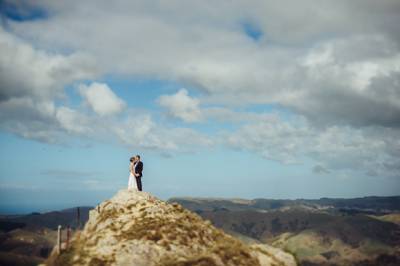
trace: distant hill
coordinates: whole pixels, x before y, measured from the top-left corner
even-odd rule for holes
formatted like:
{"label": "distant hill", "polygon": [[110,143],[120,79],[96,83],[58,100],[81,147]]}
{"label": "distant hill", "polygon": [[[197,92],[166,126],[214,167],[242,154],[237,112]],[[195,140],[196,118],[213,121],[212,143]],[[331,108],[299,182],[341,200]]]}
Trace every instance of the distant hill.
{"label": "distant hill", "polygon": [[239,237],[242,241],[267,243],[293,253],[297,258],[301,265],[330,265],[372,265],[389,266],[400,265],[400,227],[398,223],[400,215],[400,197],[370,197],[351,199],[334,199],[324,198],[316,200],[299,199],[291,200],[256,199],[252,200],[192,198],[171,198],[169,202],[177,202],[201,215],[226,232]]}
{"label": "distant hill", "polygon": [[231,230],[262,241],[266,241],[270,238],[286,232],[298,233],[304,230],[315,230],[320,232],[327,236],[339,238],[344,242],[350,245],[355,245],[365,238],[377,240],[388,245],[400,245],[400,235],[396,235],[400,232],[400,227],[396,224],[387,222],[372,218],[362,214],[350,215],[336,215],[320,212],[313,212],[294,209],[296,210],[263,212],[251,211],[224,211],[222,210],[210,212],[210,211],[201,213],[202,217],[212,221],[216,226],[227,230]]}
{"label": "distant hill", "polygon": [[54,230],[47,229],[33,230],[30,228],[29,230],[23,229],[17,229],[4,233],[0,233],[0,265],[22,265],[26,266],[38,264],[47,258],[56,242],[57,232]]}
{"label": "distant hill", "polygon": [[[72,228],[76,228],[78,224],[77,217],[77,207],[56,211],[41,213],[35,213],[20,215],[3,215],[0,219],[0,230],[4,231],[8,231],[13,228],[22,228],[26,226],[35,227],[44,227],[53,229],[57,229],[58,224],[64,226],[62,227],[71,226]],[[84,206],[79,207],[81,226],[88,220],[88,212],[94,207]]]}
{"label": "distant hill", "polygon": [[400,225],[400,213],[393,213],[391,214],[383,215],[379,216],[375,215],[370,215],[370,217],[384,221],[389,222],[391,222]]}
{"label": "distant hill", "polygon": [[371,196],[372,197],[353,198],[349,199],[339,198],[303,199],[290,200],[286,199],[279,200],[275,199],[264,199],[260,198],[251,200],[239,199],[198,198],[182,197],[170,198],[167,202],[177,202],[189,209],[196,211],[212,211],[222,209],[233,211],[246,210],[272,210],[287,207],[295,208],[294,207],[319,210],[323,209],[327,210],[329,209],[341,212],[358,212],[384,214],[385,213],[400,212],[400,196],[381,197]]}
{"label": "distant hill", "polygon": [[[64,209],[65,210],[42,213],[33,213],[25,215],[2,215],[0,218],[0,265],[11,265],[22,266],[37,265],[45,260],[49,255],[55,244],[57,237],[57,230],[58,224],[65,228],[69,225],[73,229],[77,228],[77,208]],[[79,207],[81,224],[84,225],[88,219],[88,212],[93,207]],[[64,235],[65,238],[65,230]]]}

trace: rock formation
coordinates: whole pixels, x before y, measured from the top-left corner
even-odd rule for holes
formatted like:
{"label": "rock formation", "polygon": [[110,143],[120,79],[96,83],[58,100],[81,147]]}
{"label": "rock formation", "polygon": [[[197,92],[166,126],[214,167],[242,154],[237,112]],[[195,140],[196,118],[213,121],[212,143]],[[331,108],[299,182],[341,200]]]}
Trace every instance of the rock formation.
{"label": "rock formation", "polygon": [[71,247],[60,255],[53,254],[47,261],[46,265],[134,265],[141,266],[172,265],[176,266],[192,265],[205,266],[230,265],[234,266],[245,265],[257,266],[272,265],[296,265],[293,256],[281,250],[266,245],[258,244],[248,246],[237,239],[216,228],[208,221],[203,220],[200,216],[185,209],[177,203],[170,204],[158,199],[146,192],[130,191],[122,189],[112,198],[103,202],[90,212],[88,221],[82,231],[74,236]]}

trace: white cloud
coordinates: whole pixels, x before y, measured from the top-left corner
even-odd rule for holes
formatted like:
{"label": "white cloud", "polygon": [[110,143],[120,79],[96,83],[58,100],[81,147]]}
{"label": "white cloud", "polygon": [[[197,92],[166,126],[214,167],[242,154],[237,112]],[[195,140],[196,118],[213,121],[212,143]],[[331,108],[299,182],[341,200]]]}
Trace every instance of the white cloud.
{"label": "white cloud", "polygon": [[307,147],[310,143],[312,131],[311,133],[301,120],[297,124],[285,122],[278,120],[274,121],[260,121],[257,123],[250,123],[243,126],[233,133],[227,133],[223,135],[224,142],[229,146],[235,148],[253,151],[258,153],[267,159],[279,161],[287,164],[298,163],[300,162],[298,158],[302,155],[302,147]]}
{"label": "white cloud", "polygon": [[[44,142],[57,143],[61,141],[64,131],[56,116],[57,110],[55,100],[65,98],[64,87],[69,84],[82,79],[90,79],[97,75],[98,71],[91,57],[81,53],[72,53],[68,55],[48,52],[37,48],[0,27],[0,128],[4,130],[26,138],[33,139]],[[65,116],[61,115],[63,122],[65,122]]]}
{"label": "white cloud", "polygon": [[[299,163],[304,156],[311,157],[328,169],[361,169],[369,174],[398,175],[399,142],[395,137],[400,127],[400,33],[394,25],[400,25],[399,0],[367,0],[314,2],[309,0],[299,2],[285,1],[279,5],[272,1],[242,1],[213,3],[212,9],[208,2],[193,2],[171,1],[165,2],[116,1],[110,13],[108,1],[42,1],[36,4],[50,15],[46,18],[19,22],[4,19],[10,32],[0,31],[0,84],[1,128],[25,137],[54,141],[61,134],[89,134],[89,126],[129,145],[153,149],[177,151],[193,145],[210,145],[212,136],[204,136],[191,129],[162,126],[146,115],[122,120],[110,115],[125,111],[123,102],[108,88],[94,89],[91,95],[87,85],[82,94],[88,104],[103,120],[67,106],[60,108],[54,105],[54,100],[64,94],[64,87],[81,79],[90,79],[101,73],[171,81],[206,92],[201,99],[192,97],[183,89],[172,95],[161,95],[158,102],[173,117],[189,123],[211,120],[229,122],[240,128],[234,132],[227,132],[225,141],[231,147],[254,151],[267,158],[287,163]],[[306,117],[299,121],[288,120],[282,121],[270,114],[249,112],[232,108],[272,103]],[[257,42],[243,31],[243,22],[253,23],[262,33]],[[46,51],[74,51],[69,55]],[[108,129],[104,129],[104,119],[110,125]],[[192,143],[184,143],[185,139],[193,139]]]}
{"label": "white cloud", "polygon": [[43,100],[35,100],[29,97],[20,97],[18,98],[11,98],[7,100],[0,101],[0,127],[1,129],[29,139],[34,139],[39,141],[53,143],[58,142],[58,135],[59,135],[56,118],[54,118],[55,108],[53,101]]}
{"label": "white cloud", "polygon": [[112,129],[118,138],[123,144],[136,149],[137,148],[162,151],[160,152],[167,154],[178,152],[194,152],[200,148],[212,146],[213,142],[209,137],[199,133],[194,130],[187,128],[166,127],[155,123],[149,115],[145,114],[136,113],[132,116],[129,116],[117,126]]}
{"label": "white cloud", "polygon": [[167,109],[168,114],[174,117],[181,119],[186,122],[198,122],[203,120],[203,115],[200,110],[199,105],[199,100],[195,98],[189,97],[187,89],[180,89],[176,94],[172,95],[163,95],[159,97],[158,102],[161,106]]}
{"label": "white cloud", "polygon": [[237,148],[255,152],[268,159],[278,161],[284,163],[301,163],[307,158],[312,159],[327,169],[346,172],[356,171],[370,175],[392,177],[398,177],[400,173],[398,165],[400,165],[399,152],[394,152],[400,148],[400,143],[395,135],[400,133],[398,130],[392,129],[379,130],[374,127],[359,129],[346,126],[335,126],[323,128],[318,128],[311,126],[305,119],[298,118],[290,123],[280,120],[257,123],[250,123],[239,128],[236,132],[223,134],[222,138],[226,145],[233,148]]}
{"label": "white cloud", "polygon": [[[211,10],[207,3],[185,3],[170,0],[168,4],[156,2],[147,3],[124,1],[117,1],[110,13],[108,1],[94,1],[59,3],[44,1],[37,4],[51,14],[50,18],[23,22],[9,22],[10,28],[22,36],[33,39],[42,47],[56,47],[90,53],[104,72],[178,81],[205,90],[216,103],[230,103],[246,105],[275,103],[299,112],[318,123],[324,121],[334,124],[338,122],[357,125],[374,123],[378,125],[399,124],[400,111],[398,107],[399,94],[384,96],[383,90],[396,90],[394,83],[387,89],[374,85],[381,78],[388,85],[398,79],[398,61],[400,34],[391,26],[400,24],[400,19],[396,12],[400,4],[395,0],[385,0],[378,4],[372,0],[343,3],[328,1],[316,4],[309,0],[298,3],[289,0],[278,6],[272,1],[239,1],[215,4]],[[194,122],[202,119],[195,108],[189,111],[173,110],[172,114],[185,121]],[[243,28],[243,22],[248,22],[257,26],[263,34],[257,42],[247,36]],[[375,116],[361,107],[370,105],[381,112]],[[350,106],[355,106],[356,112],[349,113]],[[308,65],[301,62],[301,58],[308,58]],[[332,103],[325,110],[327,98]],[[186,7],[185,14],[178,12]],[[214,10],[223,10],[217,15]],[[344,97],[344,106],[336,103],[342,102]],[[369,16],[374,9],[374,17]],[[114,46],[117,39],[118,49]],[[383,95],[376,99],[378,93]]]}
{"label": "white cloud", "polygon": [[81,114],[77,111],[73,109],[67,107],[61,106],[63,107],[58,108],[56,113],[56,117],[60,124],[62,128],[66,130],[68,132],[77,134],[88,135],[93,132],[94,128],[94,126],[92,122],[89,117],[85,117],[87,116]]}
{"label": "white cloud", "polygon": [[126,103],[121,99],[111,90],[107,84],[94,82],[89,85],[79,84],[79,91],[82,96],[86,101],[89,106],[98,114],[101,116],[113,115],[119,113],[126,107]]}
{"label": "white cloud", "polygon": [[92,59],[88,56],[81,53],[74,53],[67,55],[46,52],[45,50],[36,49],[28,43],[7,32],[0,26],[0,70],[0,88],[0,99],[8,99],[14,97],[31,96],[37,99],[50,99],[63,95],[64,86],[78,80],[92,78],[96,76],[98,72]]}
{"label": "white cloud", "polygon": [[323,42],[310,50],[300,62],[299,71],[303,79],[297,86],[293,85],[290,89],[278,96],[277,101],[296,112],[304,115],[311,121],[315,123],[332,125],[339,124],[345,124],[355,126],[375,126],[400,127],[400,90],[396,89],[400,76],[400,52],[394,43],[380,36],[368,35]]}
{"label": "white cloud", "polygon": [[[317,123],[363,125],[399,125],[400,110],[396,83],[400,75],[398,66],[400,35],[392,26],[400,23],[400,18],[395,11],[400,5],[397,0],[384,0],[378,4],[372,0],[343,3],[328,1],[316,4],[309,0],[299,3],[287,2],[278,6],[272,1],[236,1],[232,3],[217,3],[212,10],[206,3],[183,3],[179,1],[169,1],[167,5],[156,2],[144,4],[140,2],[117,1],[110,13],[108,1],[94,1],[59,3],[45,0],[37,4],[51,14],[50,18],[23,22],[9,22],[10,28],[22,36],[33,39],[41,47],[68,49],[90,53],[104,72],[109,73],[177,81],[207,91],[209,100],[219,104],[224,103],[245,105],[274,103],[298,112]],[[196,122],[202,119],[197,110],[176,110],[176,106],[169,104],[172,115],[189,122]],[[253,23],[263,34],[257,42],[246,34],[243,28],[243,22]],[[377,115],[365,110],[365,106],[374,106],[374,110],[380,110]],[[386,86],[378,86],[376,82],[384,82]],[[185,13],[177,12],[186,6]],[[223,10],[217,15],[214,10]],[[114,45],[118,40],[118,50]],[[371,17],[371,9],[375,15]]]}

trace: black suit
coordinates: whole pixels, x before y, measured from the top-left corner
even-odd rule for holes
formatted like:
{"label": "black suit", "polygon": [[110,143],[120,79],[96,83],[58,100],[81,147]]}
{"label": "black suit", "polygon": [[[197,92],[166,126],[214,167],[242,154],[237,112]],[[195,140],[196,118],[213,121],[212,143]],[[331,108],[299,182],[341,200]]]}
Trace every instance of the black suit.
{"label": "black suit", "polygon": [[[142,191],[142,184],[141,180],[143,168],[143,164],[140,160],[139,162],[135,163],[134,168],[135,176],[137,184],[138,190],[141,191]],[[138,176],[135,175],[138,174]]]}

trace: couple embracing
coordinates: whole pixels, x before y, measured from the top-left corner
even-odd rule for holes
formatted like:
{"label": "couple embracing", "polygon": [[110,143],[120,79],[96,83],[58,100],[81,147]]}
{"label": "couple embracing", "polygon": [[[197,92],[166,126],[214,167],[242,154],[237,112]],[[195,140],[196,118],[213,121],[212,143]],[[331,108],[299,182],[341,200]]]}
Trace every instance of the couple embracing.
{"label": "couple embracing", "polygon": [[142,184],[141,180],[143,168],[143,164],[140,159],[140,158],[139,154],[135,156],[130,158],[130,162],[129,169],[130,172],[128,184],[128,190],[134,189],[140,191],[142,191]]}

